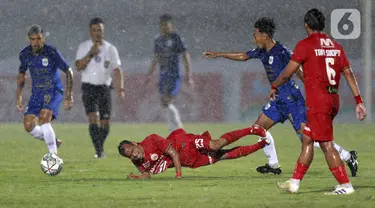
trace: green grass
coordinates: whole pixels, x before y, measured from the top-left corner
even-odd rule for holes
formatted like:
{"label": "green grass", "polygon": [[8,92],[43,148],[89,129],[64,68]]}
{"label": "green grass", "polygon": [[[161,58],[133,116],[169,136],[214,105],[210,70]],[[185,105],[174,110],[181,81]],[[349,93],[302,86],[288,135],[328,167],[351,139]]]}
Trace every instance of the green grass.
{"label": "green grass", "polygon": [[[288,124],[277,126],[271,131],[275,139],[279,158],[284,172],[280,175],[260,175],[255,170],[256,166],[266,164],[266,159],[262,150],[244,158],[228,161],[223,161],[211,166],[204,167],[197,169],[183,169],[184,180],[174,180],[174,170],[169,170],[146,181],[134,181],[126,180],[125,175],[136,170],[129,161],[119,156],[116,149],[119,141],[126,139],[140,141],[150,133],[156,133],[167,136],[166,124],[113,124],[105,147],[108,158],[101,160],[95,160],[93,148],[88,135],[87,126],[83,124],[54,124],[57,135],[63,140],[63,145],[58,151],[64,162],[64,168],[58,176],[52,177],[43,174],[39,167],[41,158],[47,151],[44,143],[28,136],[23,130],[21,124],[0,124],[0,207],[159,207],[284,207],[375,207],[375,184],[373,154],[375,125],[336,125],[335,132],[336,141],[345,148],[358,150],[360,169],[357,177],[351,179],[356,189],[355,193],[349,196],[323,196],[324,192],[331,190],[336,183],[328,169],[320,150],[316,151],[315,159],[308,173],[301,184],[301,194],[291,195],[279,191],[276,187],[277,182],[286,180],[290,177],[300,150],[300,143]],[[209,130],[213,136],[217,137],[228,131],[244,127],[247,124],[191,124],[186,126],[186,130],[197,133]],[[237,145],[256,143],[257,137],[248,137],[238,141]]]}

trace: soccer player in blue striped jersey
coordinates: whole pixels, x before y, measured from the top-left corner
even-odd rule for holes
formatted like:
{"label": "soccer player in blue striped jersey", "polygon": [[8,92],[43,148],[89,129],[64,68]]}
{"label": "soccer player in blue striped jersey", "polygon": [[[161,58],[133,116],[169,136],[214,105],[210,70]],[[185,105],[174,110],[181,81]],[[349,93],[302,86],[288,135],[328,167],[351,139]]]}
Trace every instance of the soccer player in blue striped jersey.
{"label": "soccer player in blue striped jersey", "polygon": [[[276,100],[270,102],[264,106],[255,124],[257,124],[267,130],[266,136],[272,143],[263,149],[268,159],[268,163],[263,166],[257,167],[257,171],[261,173],[268,173],[281,174],[281,170],[276,152],[274,140],[271,134],[268,130],[278,123],[283,123],[289,119],[300,140],[306,122],[305,99],[292,77],[289,81],[278,88],[278,95]],[[204,57],[213,58],[220,57],[237,61],[246,61],[250,59],[260,59],[264,66],[268,79],[270,83],[274,82],[289,62],[292,52],[280,43],[275,41],[273,38],[276,28],[274,20],[268,17],[264,17],[257,20],[254,25],[254,42],[257,47],[247,52],[214,52],[208,51],[203,54]],[[351,170],[353,176],[355,176],[357,171],[357,156],[355,151],[348,152],[335,143],[335,147],[340,153],[341,158],[346,161]],[[300,69],[296,74],[303,82],[303,73]],[[320,147],[317,142],[314,147]]]}
{"label": "soccer player in blue striped jersey", "polygon": [[57,49],[52,46],[45,44],[45,39],[43,29],[38,25],[32,25],[28,32],[28,36],[30,44],[21,51],[19,56],[20,62],[19,72],[17,80],[17,109],[23,112],[22,95],[22,90],[25,84],[26,72],[28,70],[31,76],[32,82],[32,94],[29,100],[28,106],[24,116],[24,127],[26,131],[34,137],[40,140],[44,140],[50,153],[57,154],[57,146],[62,142],[56,138],[55,133],[51,125],[51,121],[57,117],[60,104],[63,99],[63,86],[61,82],[59,70],[62,70],[66,75],[67,86],[66,95],[64,102],[65,107],[68,111],[72,107],[73,99],[72,95],[73,75],[72,71],[67,63]]}
{"label": "soccer player in blue striped jersey", "polygon": [[168,124],[168,128],[170,132],[183,127],[178,110],[172,102],[174,98],[178,95],[181,83],[180,63],[179,62],[180,55],[183,55],[186,72],[184,76],[185,82],[190,86],[194,85],[191,73],[191,57],[186,45],[182,38],[172,29],[172,16],[165,14],[160,17],[160,34],[155,38],[154,47],[154,54],[149,72],[148,73],[146,83],[147,84],[151,78],[159,63],[160,69],[159,81],[158,85],[161,98],[161,104],[164,109],[165,116]]}

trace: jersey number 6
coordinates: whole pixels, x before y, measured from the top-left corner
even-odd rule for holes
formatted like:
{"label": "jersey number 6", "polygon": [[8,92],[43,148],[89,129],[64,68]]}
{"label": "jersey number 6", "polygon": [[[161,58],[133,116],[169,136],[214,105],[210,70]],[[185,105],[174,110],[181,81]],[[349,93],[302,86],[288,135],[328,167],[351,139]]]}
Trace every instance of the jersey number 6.
{"label": "jersey number 6", "polygon": [[336,85],[336,81],[334,79],[335,75],[336,77],[336,72],[333,68],[332,69],[330,65],[334,65],[334,58],[325,58],[326,68],[326,70],[329,82],[332,85]]}

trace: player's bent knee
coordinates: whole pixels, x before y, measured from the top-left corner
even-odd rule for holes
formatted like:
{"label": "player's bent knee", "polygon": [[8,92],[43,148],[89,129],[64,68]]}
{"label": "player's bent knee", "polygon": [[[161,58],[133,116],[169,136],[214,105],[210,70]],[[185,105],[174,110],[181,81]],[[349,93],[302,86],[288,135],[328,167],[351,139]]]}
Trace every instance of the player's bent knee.
{"label": "player's bent knee", "polygon": [[91,124],[98,124],[99,119],[98,112],[91,112],[89,113],[88,114],[88,122]]}
{"label": "player's bent knee", "polygon": [[110,125],[110,120],[100,120],[100,125],[105,127]]}
{"label": "player's bent knee", "polygon": [[25,116],[24,121],[24,127],[25,131],[30,132],[31,132],[33,128],[34,128],[36,124],[35,123],[35,119],[27,118]]}
{"label": "player's bent knee", "polygon": [[328,152],[333,150],[334,149],[333,144],[333,142],[332,141],[329,141],[325,142],[319,142],[319,144],[323,152]]}

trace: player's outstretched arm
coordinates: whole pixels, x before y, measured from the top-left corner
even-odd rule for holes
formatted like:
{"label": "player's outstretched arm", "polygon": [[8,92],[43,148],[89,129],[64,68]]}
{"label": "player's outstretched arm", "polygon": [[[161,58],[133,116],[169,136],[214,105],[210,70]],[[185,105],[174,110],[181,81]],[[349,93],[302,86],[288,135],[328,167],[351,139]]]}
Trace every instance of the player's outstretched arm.
{"label": "player's outstretched arm", "polygon": [[174,166],[175,166],[176,172],[176,178],[182,178],[181,165],[179,155],[175,149],[171,146],[167,149],[166,154],[167,155],[168,155],[172,158]]}
{"label": "player's outstretched arm", "polygon": [[246,52],[217,52],[207,51],[203,53],[202,57],[209,58],[216,58],[220,57],[232,60],[239,61],[247,61],[249,58]]}
{"label": "player's outstretched arm", "polygon": [[355,99],[357,105],[356,108],[357,119],[359,120],[363,120],[366,116],[366,110],[363,104],[362,98],[361,97],[360,92],[356,78],[351,68],[350,67],[346,67],[342,72],[352,92]]}
{"label": "player's outstretched arm", "polygon": [[16,106],[19,111],[21,111],[23,110],[22,99],[22,90],[25,84],[25,82],[26,74],[24,73],[19,73],[17,79],[17,84],[16,97],[17,101],[16,102]]}

